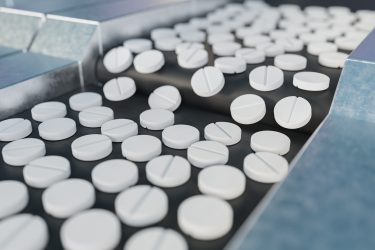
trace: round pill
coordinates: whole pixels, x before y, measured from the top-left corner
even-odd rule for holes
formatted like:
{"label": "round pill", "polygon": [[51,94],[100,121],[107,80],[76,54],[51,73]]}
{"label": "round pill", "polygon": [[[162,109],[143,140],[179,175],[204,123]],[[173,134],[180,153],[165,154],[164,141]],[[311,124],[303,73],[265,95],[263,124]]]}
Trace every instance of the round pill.
{"label": "round pill", "polygon": [[111,160],[105,161],[95,166],[91,174],[93,183],[95,187],[99,190],[103,192],[110,193],[115,193],[120,192],[131,186],[135,185],[138,181],[138,169],[136,165],[132,162],[126,160],[120,159],[113,159]]}
{"label": "round pill", "polygon": [[238,39],[243,39],[248,36],[254,35],[258,35],[262,32],[261,31],[253,27],[249,27],[245,26],[246,27],[240,27],[236,29],[235,34]]}
{"label": "round pill", "polygon": [[245,157],[244,162],[244,171],[247,176],[251,179],[258,182],[265,183],[273,183],[278,182],[282,180],[287,176],[288,172],[288,162],[281,156],[277,154],[268,152],[259,152],[253,153]]}
{"label": "round pill", "polygon": [[70,108],[75,111],[81,111],[84,109],[95,106],[101,106],[102,104],[102,98],[100,94],[92,92],[85,92],[83,93],[79,93],[74,95],[70,97],[69,102]]}
{"label": "round pill", "polygon": [[310,120],[312,115],[312,111],[310,103],[305,99],[301,97],[291,96],[284,98],[277,102],[274,108],[274,116],[277,123],[281,126],[288,129],[297,129],[302,127],[306,125]]}
{"label": "round pill", "polygon": [[180,106],[182,99],[179,91],[176,87],[169,85],[165,85],[155,89],[150,95],[148,99],[148,103],[151,109],[164,109],[172,111],[174,111]]}
{"label": "round pill", "polygon": [[276,44],[278,44],[282,46],[286,52],[298,52],[302,50],[304,46],[303,42],[301,40],[293,38],[283,38],[285,39],[280,39],[276,40]]}
{"label": "round pill", "polygon": [[235,40],[235,38],[233,34],[229,33],[213,33],[215,34],[210,34],[207,39],[208,43],[212,45],[216,43],[227,42],[231,42]]}
{"label": "round pill", "polygon": [[155,48],[162,51],[173,51],[175,50],[177,45],[183,42],[182,41],[182,40],[176,37],[168,37],[166,38],[161,38],[154,41],[155,45]]}
{"label": "round pill", "polygon": [[138,134],[138,125],[134,121],[127,119],[115,119],[105,122],[101,127],[101,133],[106,136],[107,136],[114,142],[121,142],[125,140],[125,139]]}
{"label": "round pill", "polygon": [[283,85],[284,80],[284,76],[283,71],[278,68],[274,66],[259,66],[251,71],[249,75],[249,82],[251,86],[255,89],[259,91],[271,91],[277,89]]}
{"label": "round pill", "polygon": [[321,64],[323,66],[333,68],[343,68],[346,60],[348,56],[348,54],[340,52],[326,52],[328,53],[324,53],[320,54],[318,60],[320,65]]}
{"label": "round pill", "polygon": [[147,163],[146,168],[146,176],[148,181],[157,186],[166,188],[175,187],[179,186],[185,183],[190,179],[191,171],[191,167],[189,163],[185,158],[178,156],[167,155],[163,155],[153,159]]}
{"label": "round pill", "polygon": [[233,211],[230,205],[225,201],[212,196],[202,195],[197,195],[189,198],[182,202],[178,209],[177,214],[178,225],[184,233],[198,240],[213,240],[221,237],[227,234],[233,226]]}
{"label": "round pill", "polygon": [[145,111],[140,114],[140,124],[141,126],[150,130],[161,130],[174,124],[174,115],[171,111],[163,109],[150,109]]}
{"label": "round pill", "polygon": [[10,165],[15,166],[22,166],[27,164],[33,160],[40,157],[44,156],[46,154],[46,150],[44,142],[42,140],[34,138],[26,138],[11,142],[4,146],[2,150],[2,154],[4,162]]}
{"label": "round pill", "polygon": [[232,118],[237,122],[241,124],[253,124],[261,120],[265,116],[266,112],[266,108],[264,100],[260,97],[256,95],[252,94],[246,94],[238,97],[231,103],[230,110]]}
{"label": "round pill", "polygon": [[206,36],[205,32],[197,30],[190,30],[188,31],[180,32],[180,34],[179,34],[181,39],[186,42],[204,42],[206,38]]}
{"label": "round pill", "polygon": [[79,114],[79,121],[81,125],[86,127],[93,128],[101,127],[104,123],[110,120],[114,120],[114,113],[112,109],[107,107],[99,106],[94,106],[96,107],[92,107],[82,110]]}
{"label": "round pill", "polygon": [[143,52],[147,50],[151,50],[152,48],[152,43],[149,39],[139,38],[135,38],[133,39],[129,39],[124,42],[124,47],[128,49],[133,53],[137,53],[136,54]]}
{"label": "round pill", "polygon": [[241,139],[241,133],[242,133],[241,129],[238,125],[228,122],[214,122],[216,123],[211,123],[206,126],[204,130],[204,136],[206,140],[210,140],[219,142],[229,146],[229,145],[233,145],[238,143]]}
{"label": "round pill", "polygon": [[180,67],[190,69],[202,67],[208,63],[208,54],[206,50],[202,49],[191,48],[183,51],[177,55],[177,60]]}
{"label": "round pill", "polygon": [[95,202],[95,191],[91,183],[85,180],[81,179],[67,179],[52,185],[45,190],[42,196],[43,207],[46,212],[47,213],[57,218],[67,218],[81,211],[89,208],[93,206]]}
{"label": "round pill", "polygon": [[326,42],[327,39],[326,38],[324,35],[313,33],[304,33],[299,36],[300,40],[304,42],[304,44],[308,45],[309,43],[316,42]]}
{"label": "round pill", "polygon": [[186,50],[191,49],[204,49],[204,45],[202,43],[190,42],[185,42],[178,44],[176,47],[175,52],[177,55]]}
{"label": "round pill", "polygon": [[294,73],[293,81],[293,85],[298,88],[301,89],[309,91],[322,91],[328,89],[330,82],[330,78],[326,75],[321,73],[315,72],[299,72],[295,74]]}
{"label": "round pill", "polygon": [[276,131],[264,130],[265,131],[260,131],[255,133],[251,136],[250,145],[253,151],[258,152],[269,152],[281,155],[285,155],[289,152],[290,148],[291,141],[290,141],[289,137],[282,133]]}
{"label": "round pill", "polygon": [[339,49],[344,50],[351,51],[358,47],[363,40],[361,37],[339,37],[335,39],[335,43],[338,47]]}
{"label": "round pill", "polygon": [[186,149],[192,144],[198,141],[199,141],[200,135],[199,130],[193,126],[181,124],[177,124],[179,125],[175,125],[165,128],[162,133],[162,140],[164,144],[168,147],[176,149]]}
{"label": "round pill", "polygon": [[156,223],[160,221],[167,215],[168,209],[168,198],[164,191],[156,187],[145,185],[137,185],[126,190],[119,194],[116,198],[115,202],[115,206],[116,214],[118,215],[122,222],[130,226],[139,227],[147,226]]}
{"label": "round pill", "polygon": [[162,145],[160,140],[154,136],[146,135],[138,135],[125,139],[121,146],[123,156],[128,159],[132,161],[139,162],[143,162],[148,161],[161,154],[162,149]]}
{"label": "round pill", "polygon": [[46,156],[34,160],[24,167],[23,172],[23,176],[26,183],[30,186],[36,188],[45,188],[59,181],[66,179],[70,176],[71,172],[70,162],[66,158],[59,156]]}
{"label": "round pill", "polygon": [[202,68],[195,72],[192,77],[191,80],[191,85],[193,90],[196,95],[203,97],[209,97],[217,94],[224,87],[225,81],[224,76],[220,69],[211,66],[207,66],[207,67]]}
{"label": "round pill", "polygon": [[235,54],[236,50],[240,49],[241,47],[242,46],[238,43],[234,42],[219,42],[221,43],[216,43],[212,45],[212,49],[214,54],[218,56],[231,56]]}
{"label": "round pill", "polygon": [[220,57],[214,60],[214,66],[219,69],[225,74],[232,74],[241,73],[245,71],[246,69],[246,61],[238,57]]}
{"label": "round pill", "polygon": [[260,44],[269,43],[271,40],[271,38],[267,36],[261,35],[248,35],[250,36],[246,36],[243,41],[244,46],[249,47],[255,47]]}
{"label": "round pill", "polygon": [[327,42],[313,42],[315,43],[310,43],[307,47],[307,52],[312,55],[316,55],[317,56],[323,53],[330,52],[335,52],[337,51],[337,47],[335,44]]}
{"label": "round pill", "polygon": [[49,235],[48,234],[48,228],[46,222],[40,217],[35,215],[27,214],[20,214],[8,218],[0,222],[0,245],[2,250],[38,250],[45,249],[48,242]]}
{"label": "round pill", "polygon": [[26,137],[31,134],[32,130],[31,122],[29,120],[21,118],[10,118],[12,119],[7,119],[0,122],[0,141],[13,141],[21,139]]}
{"label": "round pill", "polygon": [[235,56],[242,59],[248,64],[256,64],[261,63],[265,61],[265,55],[264,51],[260,51],[250,48],[243,48],[241,49],[240,49],[235,52]]}
{"label": "round pill", "polygon": [[133,79],[128,77],[120,77],[109,80],[103,87],[104,96],[109,100],[112,101],[121,101],[129,98],[134,95],[136,91],[136,87],[135,83]]}
{"label": "round pill", "polygon": [[64,249],[77,250],[93,250],[114,249],[119,244],[121,237],[121,225],[118,219],[112,212],[102,209],[92,209],[90,210],[81,212],[65,221],[60,232],[60,236]]}
{"label": "round pill", "polygon": [[172,38],[176,36],[178,34],[173,29],[169,28],[156,28],[151,31],[151,39],[154,40],[160,39],[163,38]]}
{"label": "round pill", "polygon": [[296,71],[305,69],[307,65],[307,60],[304,56],[292,54],[282,54],[284,55],[279,55],[274,58],[274,65],[283,70],[290,71]]}
{"label": "round pill", "polygon": [[144,74],[145,74],[153,73],[159,70],[164,66],[165,62],[164,56],[160,51],[156,50],[149,50],[141,53],[137,55],[134,59],[134,66],[137,72]]}
{"label": "round pill", "polygon": [[44,140],[55,141],[67,139],[75,134],[77,130],[75,121],[73,119],[67,118],[52,118],[54,119],[47,120],[41,123],[38,127],[38,129],[40,137],[44,139]]}
{"label": "round pill", "polygon": [[72,153],[75,158],[84,161],[94,161],[99,160],[108,156],[112,151],[112,141],[107,136],[98,134],[92,134],[88,135],[85,135],[75,139],[71,145]]}
{"label": "round pill", "polygon": [[236,168],[231,166],[223,165],[216,165],[204,169],[199,173],[198,178],[198,187],[200,191],[204,194],[216,196],[223,199],[228,200],[234,199],[242,195],[245,190],[246,184],[246,178],[242,172]]}
{"label": "round pill", "polygon": [[57,118],[61,118],[66,116],[67,112],[67,110],[65,104],[60,102],[52,101],[50,102],[46,102],[35,105],[31,110],[31,114],[33,119],[36,121],[42,122],[50,119]]}
{"label": "round pill", "polygon": [[188,148],[187,155],[189,162],[193,165],[199,168],[203,168],[214,165],[222,164],[226,164],[228,160],[229,156],[229,151],[227,147],[223,144],[215,141],[200,141],[193,144]]}
{"label": "round pill", "polygon": [[275,57],[275,56],[284,54],[285,51],[283,46],[279,44],[271,43],[260,43],[262,44],[258,44],[256,47],[257,50],[264,51],[265,55],[268,57]]}
{"label": "round pill", "polygon": [[177,250],[188,250],[188,246],[184,238],[177,232],[171,229],[167,229],[159,227],[154,227],[150,228],[144,229],[136,233],[129,238],[125,245],[124,250],[153,250],[157,249],[164,250],[170,249]]}
{"label": "round pill", "polygon": [[113,73],[119,73],[124,71],[130,67],[133,61],[133,56],[130,50],[129,49],[122,46],[111,49],[109,52],[108,51],[104,57],[103,62],[104,66],[108,72]]}
{"label": "round pill", "polygon": [[[26,187],[22,182],[11,180],[0,181],[0,198],[3,202],[0,203],[0,220],[13,214],[15,214],[21,211],[25,208],[28,203],[29,199],[28,191]],[[1,239],[1,233],[0,236]]]}

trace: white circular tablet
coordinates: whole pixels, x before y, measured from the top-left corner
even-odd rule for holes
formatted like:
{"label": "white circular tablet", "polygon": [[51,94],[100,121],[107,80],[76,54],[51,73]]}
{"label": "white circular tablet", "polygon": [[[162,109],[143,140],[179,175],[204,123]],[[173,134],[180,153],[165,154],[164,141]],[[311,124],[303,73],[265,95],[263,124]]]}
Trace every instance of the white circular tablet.
{"label": "white circular tablet", "polygon": [[326,40],[327,40],[325,36],[321,34],[311,33],[304,33],[299,36],[299,39],[305,43],[303,44],[307,44],[306,45],[313,42],[326,42]]}
{"label": "white circular tablet", "polygon": [[222,237],[228,233],[232,227],[233,223],[233,210],[227,202],[216,197],[204,195],[197,195],[189,198],[182,202],[178,208],[177,215],[178,225],[184,233],[198,240],[213,240]]}
{"label": "white circular tablet", "polygon": [[216,43],[227,42],[231,42],[235,40],[235,38],[233,34],[229,33],[215,33],[213,34],[209,34],[208,39],[207,38],[208,43],[212,45]]}
{"label": "white circular tablet", "polygon": [[191,48],[185,50],[181,52],[177,55],[177,60],[180,67],[190,69],[198,68],[203,66],[207,64],[208,62],[208,54],[206,50],[202,49]]}
{"label": "white circular tablet", "polygon": [[267,36],[261,35],[248,35],[250,36],[246,36],[243,41],[244,46],[249,47],[255,47],[260,44],[269,43],[271,40],[271,38]]}
{"label": "white circular tablet", "polygon": [[333,68],[343,68],[346,60],[348,56],[348,54],[341,52],[326,52],[328,53],[324,53],[320,54],[318,60],[320,65],[321,64],[323,66]]}
{"label": "white circular tablet", "polygon": [[[28,191],[26,186],[22,182],[11,180],[0,181],[0,198],[2,201],[0,204],[0,220],[13,214],[15,214],[23,210],[27,206],[29,199]],[[0,236],[1,238],[1,233]]]}
{"label": "white circular tablet", "polygon": [[154,41],[155,45],[155,48],[162,51],[174,51],[176,48],[178,44],[182,43],[182,41],[180,38],[174,37],[169,37],[165,38],[161,38],[157,39]]}
{"label": "white circular tablet", "polygon": [[160,140],[154,136],[146,135],[138,135],[125,139],[121,145],[122,151],[122,155],[126,158],[132,161],[139,162],[143,162],[148,161],[161,154],[162,149],[162,145]]}
{"label": "white circular tablet", "polygon": [[205,42],[206,36],[205,32],[197,30],[188,30],[190,31],[186,31],[180,32],[180,34],[179,35],[182,40],[186,42]]}
{"label": "white circular tablet", "polygon": [[176,87],[169,85],[165,85],[155,89],[150,95],[148,99],[148,103],[151,109],[164,109],[172,111],[174,111],[180,106],[182,99],[179,91]]}
{"label": "white circular tablet", "polygon": [[121,237],[121,225],[118,219],[112,212],[102,209],[92,209],[90,210],[81,212],[65,221],[60,232],[60,236],[64,249],[75,250],[93,250],[114,249],[119,244]]}
{"label": "white circular tablet", "polygon": [[125,140],[125,139],[138,134],[138,125],[134,121],[127,119],[115,119],[105,122],[101,127],[101,133],[106,136],[107,136],[114,142],[121,142]]}
{"label": "white circular tablet", "polygon": [[246,69],[246,62],[242,58],[236,57],[220,57],[214,60],[214,66],[219,69],[225,74],[232,74],[241,73],[245,71]]}
{"label": "white circular tablet", "polygon": [[275,153],[280,155],[284,155],[288,153],[290,149],[290,146],[291,142],[289,138],[289,137],[282,133],[276,131],[264,130],[265,131],[260,131],[255,133],[251,136],[250,145],[253,151],[258,152],[268,152]]}
{"label": "white circular tablet", "polygon": [[96,107],[92,107],[82,110],[79,114],[79,121],[81,125],[86,127],[93,128],[101,127],[104,123],[110,120],[114,120],[114,113],[112,109],[107,107],[101,106],[94,106]]}
{"label": "white circular tablet", "polygon": [[151,31],[151,39],[154,40],[160,39],[163,38],[172,38],[176,36],[178,34],[173,29],[169,28],[156,28]]}
{"label": "white circular tablet", "polygon": [[36,121],[42,122],[50,119],[57,118],[61,118],[66,116],[67,112],[67,110],[65,104],[61,102],[51,101],[49,102],[45,102],[35,105],[31,110],[31,114],[33,119]]}
{"label": "white circular tablet", "polygon": [[2,150],[2,154],[4,162],[10,165],[15,166],[22,166],[27,164],[31,161],[35,159],[43,156],[46,154],[46,150],[44,142],[42,140],[34,138],[26,138],[11,142],[4,146]]}
{"label": "white circular tablet", "polygon": [[124,71],[129,68],[132,64],[133,60],[133,56],[130,50],[129,49],[122,46],[111,49],[109,52],[108,51],[104,57],[103,62],[104,66],[108,72],[113,73],[119,73]]}
{"label": "white circular tablet", "polygon": [[199,168],[203,168],[214,165],[222,164],[226,164],[228,160],[229,156],[229,151],[227,147],[223,144],[215,141],[200,141],[193,144],[188,148],[187,155],[189,162],[193,165]]}
{"label": "white circular tablet", "polygon": [[181,185],[185,183],[190,179],[191,171],[191,167],[189,162],[185,158],[178,156],[168,155],[164,155],[155,158],[148,162],[146,166],[146,176],[148,181],[154,185],[166,188],[176,187]]}
{"label": "white circular tablet", "polygon": [[59,156],[46,156],[34,160],[24,167],[23,172],[23,176],[26,183],[30,186],[36,188],[45,188],[59,181],[66,179],[70,176],[71,172],[70,162],[66,158]]}
{"label": "white circular tablet", "polygon": [[131,186],[135,185],[138,181],[138,169],[136,165],[132,162],[126,160],[120,159],[113,159],[111,160],[105,161],[95,166],[91,174],[93,183],[95,187],[99,190],[103,192],[110,193],[115,193],[120,192]]}
{"label": "white circular tablet", "polygon": [[149,39],[139,38],[135,38],[133,39],[129,39],[124,42],[124,47],[129,49],[132,53],[136,53],[137,54],[143,52],[147,50],[151,50],[152,48],[152,43]]}
{"label": "white circular tablet", "polygon": [[168,147],[176,149],[186,149],[192,144],[198,141],[199,141],[200,135],[199,130],[193,126],[181,124],[177,124],[179,125],[175,125],[165,128],[162,133],[162,140],[164,144]]}
{"label": "white circular tablet", "polygon": [[186,50],[191,49],[204,49],[204,45],[201,43],[183,42],[185,43],[181,43],[176,46],[175,52],[177,55]]}
{"label": "white circular tablet", "polygon": [[174,124],[174,113],[171,111],[163,109],[150,109],[145,111],[140,114],[140,124],[141,126],[150,130],[161,130]]}
{"label": "white circular tablet", "polygon": [[188,250],[188,246],[184,238],[177,232],[171,229],[167,229],[159,227],[152,227],[139,231],[133,235],[129,238],[125,245],[124,250],[153,250],[157,249],[162,250]]}
{"label": "white circular tablet", "polygon": [[12,141],[21,139],[26,137],[31,134],[32,130],[31,122],[29,120],[21,118],[10,118],[12,119],[7,119],[0,122],[0,141]]}
{"label": "white circular tablet", "polygon": [[144,74],[154,73],[155,72],[159,70],[164,66],[165,63],[164,54],[157,50],[149,50],[141,53],[137,55],[134,59],[134,66],[137,72]]}
{"label": "white circular tablet", "polygon": [[212,49],[214,54],[218,56],[231,56],[235,54],[236,50],[240,49],[241,47],[242,46],[238,43],[234,42],[219,42],[221,43],[216,43],[212,45]]}
{"label": "white circular tablet", "polygon": [[274,108],[274,116],[277,123],[281,126],[288,129],[297,129],[302,127],[306,125],[310,121],[312,114],[312,109],[310,103],[305,99],[301,97],[291,96],[284,98],[277,102]]}
{"label": "white circular tablet", "polygon": [[115,203],[115,207],[116,213],[119,217],[123,223],[130,226],[139,227],[147,226],[156,223],[160,221],[167,215],[168,209],[168,198],[164,191],[156,187],[145,185],[137,185],[126,190],[119,194],[116,198]]}
{"label": "white circular tablet", "polygon": [[244,48],[240,49],[235,52],[235,56],[242,59],[248,64],[256,64],[264,62],[266,57],[264,51],[260,51],[250,48]]}
{"label": "white circular tablet", "polygon": [[300,55],[292,54],[282,54],[284,55],[279,55],[274,58],[274,65],[283,70],[290,71],[297,71],[305,69],[307,65],[307,61],[306,57]]}
{"label": "white circular tablet", "polygon": [[202,68],[195,72],[193,75],[191,79],[191,85],[193,90],[196,95],[203,97],[209,97],[217,94],[223,88],[225,83],[225,79],[223,74],[220,69],[211,66],[207,66],[207,67]]}
{"label": "white circular tablet", "polygon": [[0,222],[0,245],[2,250],[38,250],[45,249],[48,242],[49,235],[48,234],[48,228],[46,222],[40,217],[35,215],[27,214],[19,214],[6,219]]}
{"label": "white circular tablet", "polygon": [[92,134],[88,135],[84,135],[74,140],[71,146],[72,153],[75,158],[84,161],[94,161],[99,160],[108,156],[112,151],[112,143],[111,139],[104,135],[96,134]]}
{"label": "white circular tablet", "polygon": [[299,72],[295,74],[294,73],[293,81],[293,85],[298,88],[301,89],[309,91],[322,91],[328,89],[330,82],[330,77],[326,75],[321,73],[315,72]]}
{"label": "white circular tablet", "polygon": [[335,39],[335,43],[338,47],[339,49],[344,50],[351,51],[358,47],[363,40],[361,37],[339,37]]}
{"label": "white circular tablet", "polygon": [[237,122],[241,124],[253,124],[261,120],[265,116],[266,112],[266,108],[264,100],[260,97],[256,95],[252,94],[246,94],[238,97],[231,103],[230,110],[232,118]]}
{"label": "white circular tablet", "polygon": [[214,122],[216,123],[211,123],[206,126],[204,130],[204,136],[206,140],[210,140],[219,142],[224,144],[225,145],[233,145],[238,143],[241,139],[242,130],[239,126],[233,123],[227,122]]}
{"label": "white circular tablet", "polygon": [[135,83],[133,79],[128,77],[120,77],[109,80],[103,87],[104,96],[109,100],[112,101],[121,101],[129,98],[134,95],[136,91],[136,87]]}
{"label": "white circular tablet", "polygon": [[91,183],[85,180],[81,179],[67,179],[54,184],[47,188],[43,193],[42,197],[43,207],[46,212],[47,213],[57,218],[67,218],[81,211],[89,208],[93,206],[95,202],[95,190]]}
{"label": "white circular tablet", "polygon": [[312,55],[316,55],[317,56],[323,53],[330,52],[336,52],[338,48],[337,47],[335,44],[327,42],[313,42],[315,43],[310,43],[307,47],[307,52]]}
{"label": "white circular tablet", "polygon": [[274,43],[268,42],[270,43],[261,43],[256,46],[256,49],[264,52],[267,57],[275,57],[275,56],[284,54],[285,51],[283,46],[279,44],[275,43]]}
{"label": "white circular tablet", "polygon": [[44,121],[38,127],[38,129],[40,137],[44,139],[44,140],[55,141],[67,139],[75,134],[77,130],[75,121],[73,119],[67,118],[55,118]]}
{"label": "white circular tablet", "polygon": [[285,158],[277,154],[268,152],[259,152],[253,153],[245,157],[244,162],[244,171],[247,176],[251,179],[258,182],[265,183],[273,183],[278,182],[282,180],[287,176],[288,172],[288,163]]}
{"label": "white circular tablet", "polygon": [[283,38],[281,39],[276,40],[276,44],[282,45],[286,53],[287,52],[298,52],[304,49],[304,44],[301,40],[294,38]]}
{"label": "white circular tablet", "polygon": [[242,171],[234,167],[226,165],[216,165],[204,169],[199,173],[198,178],[198,187],[200,191],[204,194],[216,196],[223,199],[228,200],[234,199],[242,195],[245,190],[246,184],[246,178]]}
{"label": "white circular tablet", "polygon": [[277,89],[283,85],[284,80],[284,76],[283,71],[278,68],[279,67],[271,66],[259,66],[251,71],[249,75],[249,82],[251,86],[255,89],[259,91],[271,91]]}
{"label": "white circular tablet", "polygon": [[95,106],[101,106],[102,104],[102,98],[100,94],[93,92],[82,92],[84,93],[79,93],[74,95],[70,97],[69,102],[70,108],[75,111],[81,111],[84,109]]}

